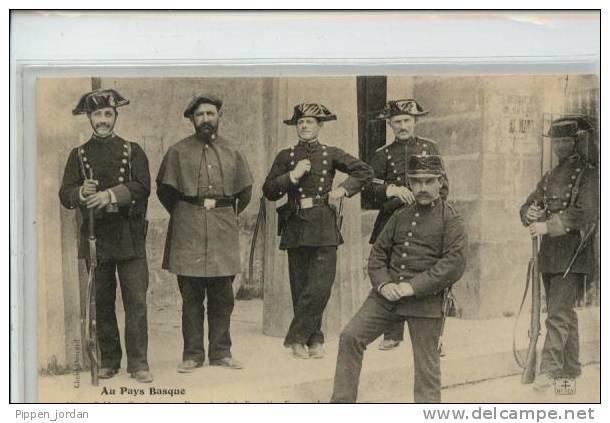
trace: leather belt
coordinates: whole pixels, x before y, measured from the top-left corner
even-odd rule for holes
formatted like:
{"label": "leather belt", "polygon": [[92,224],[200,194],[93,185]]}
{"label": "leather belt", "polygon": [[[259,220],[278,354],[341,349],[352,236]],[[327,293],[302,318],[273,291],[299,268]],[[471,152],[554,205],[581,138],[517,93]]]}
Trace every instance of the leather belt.
{"label": "leather belt", "polygon": [[211,209],[223,207],[233,207],[234,203],[234,199],[230,198],[225,198],[217,199],[201,197],[187,197],[183,196],[182,200],[191,204],[207,209]]}
{"label": "leather belt", "polygon": [[323,206],[328,204],[328,198],[326,197],[321,197],[319,198],[315,197],[311,197],[307,198],[303,198],[299,199],[299,204],[301,209],[307,209],[315,207]]}

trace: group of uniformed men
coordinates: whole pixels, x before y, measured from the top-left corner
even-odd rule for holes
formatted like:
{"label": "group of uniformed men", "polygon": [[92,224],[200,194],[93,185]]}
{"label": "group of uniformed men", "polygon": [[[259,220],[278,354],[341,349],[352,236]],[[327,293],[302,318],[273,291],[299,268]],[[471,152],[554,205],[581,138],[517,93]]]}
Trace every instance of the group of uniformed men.
{"label": "group of uniformed men", "polygon": [[[438,341],[442,328],[442,305],[448,289],[461,277],[465,269],[467,240],[463,219],[447,201],[448,180],[437,146],[433,141],[415,135],[416,120],[427,113],[414,99],[390,101],[378,117],[387,120],[396,140],[378,150],[369,165],[338,148],[318,141],[324,123],[338,118],[323,105],[310,103],[295,105],[292,117],[283,123],[296,127],[297,143],[279,152],[263,185],[263,195],[272,202],[287,196],[287,203],[277,209],[281,249],[287,251],[294,316],[284,342],[296,359],[324,358],[324,335],[321,330],[323,312],[328,302],[335,277],[337,249],[342,242],[336,202],[361,192],[379,213],[372,234],[368,271],[373,288],[362,306],[341,333],[332,402],[355,402],[364,349],[380,335],[385,334],[379,349],[393,349],[401,341],[406,321],[412,341],[414,360],[414,398],[416,402],[439,402],[441,385]],[[240,269],[237,215],[247,207],[252,195],[252,178],[247,161],[233,143],[217,134],[222,114],[222,100],[210,94],[195,97],[183,113],[194,126],[194,134],[172,145],[165,154],[156,179],[158,198],[170,215],[162,266],[176,275],[182,299],[183,356],[176,371],[188,374],[205,362],[204,332],[204,302],[207,295],[209,365],[240,369],[243,365],[231,356],[230,318],[234,305],[232,281]],[[70,152],[59,196],[64,206],[83,210],[79,257],[88,260],[88,211],[93,210],[97,237],[96,304],[101,361],[100,378],[110,378],[119,371],[122,353],[115,311],[117,272],[125,311],[125,339],[128,371],[139,383],[153,382],[147,359],[147,298],[148,274],[145,245],[147,201],[151,190],[147,157],[138,144],[124,140],[113,132],[120,107],[130,103],[112,88],[85,93],[72,113],[88,115],[94,133],[89,141]],[[573,307],[579,278],[594,268],[588,247],[571,269],[568,278],[562,278],[563,266],[580,241],[580,231],[595,220],[596,174],[576,149],[581,132],[592,129],[582,117],[567,117],[553,123],[549,134],[560,162],[540,183],[521,209],[521,217],[533,236],[542,236],[541,263],[548,304],[547,333],[542,362],[543,384],[559,376],[578,377],[578,327]],[[332,187],[336,171],[349,175],[341,184]]]}

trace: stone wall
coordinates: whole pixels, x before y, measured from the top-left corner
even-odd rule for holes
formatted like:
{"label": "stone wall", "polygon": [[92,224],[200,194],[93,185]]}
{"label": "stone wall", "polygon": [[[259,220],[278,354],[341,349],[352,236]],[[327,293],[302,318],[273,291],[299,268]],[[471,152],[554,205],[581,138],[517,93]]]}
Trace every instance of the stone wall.
{"label": "stone wall", "polygon": [[[470,239],[467,272],[455,288],[458,315],[467,318],[485,318],[515,313],[522,292],[531,243],[518,218],[518,208],[541,176],[541,168],[551,166],[548,142],[544,144],[541,135],[549,115],[568,111],[597,111],[598,79],[576,75],[567,82],[565,76],[517,76],[439,76],[435,77],[391,76],[387,80],[388,99],[414,97],[431,113],[418,121],[417,133],[436,141],[445,161],[450,182],[450,199],[464,218]],[[250,240],[259,205],[262,184],[276,152],[296,142],[295,130],[281,122],[290,116],[295,102],[321,101],[340,117],[324,126],[320,140],[336,145],[354,154],[358,154],[356,77],[310,79],[306,78],[166,78],[122,79],[101,78],[103,88],[115,88],[132,102],[120,110],[116,133],[140,144],[148,155],[153,180],[167,147],[193,132],[190,122],[181,115],[192,96],[204,92],[214,93],[226,101],[220,130],[223,135],[238,141],[250,164],[255,181],[252,203],[240,217],[242,271],[234,285],[239,286],[246,274]],[[79,287],[86,273],[76,258],[78,213],[60,208],[57,194],[69,150],[87,140],[91,132],[86,116],[73,117],[71,111],[81,95],[91,89],[91,78],[74,79],[41,79],[37,87],[38,197],[39,367],[55,372],[72,365],[74,341],[79,339]],[[346,242],[340,249],[336,282],[325,318],[325,329],[332,334],[338,333],[361,303],[369,288],[365,267],[369,249],[368,240],[376,212],[361,211],[358,197],[346,200],[343,236]],[[285,252],[278,251],[274,203],[266,203],[267,224],[256,251],[254,279],[258,288],[264,288],[265,302],[263,321],[265,335],[284,336],[292,314]],[[180,309],[181,303],[174,276],[160,268],[168,216],[156,198],[154,186],[149,205],[148,257],[151,277],[149,295],[151,320],[163,308]]]}

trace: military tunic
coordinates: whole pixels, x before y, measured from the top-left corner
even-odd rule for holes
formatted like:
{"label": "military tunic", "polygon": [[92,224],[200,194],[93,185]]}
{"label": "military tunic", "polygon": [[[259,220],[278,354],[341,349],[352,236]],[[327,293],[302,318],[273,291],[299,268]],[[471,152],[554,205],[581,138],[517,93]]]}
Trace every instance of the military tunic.
{"label": "military tunic", "polygon": [[[403,202],[397,198],[388,198],[385,193],[389,185],[393,185],[401,187],[408,186],[407,175],[409,158],[414,155],[440,155],[436,142],[426,138],[413,136],[404,141],[397,139],[392,143],[377,150],[371,162],[375,175],[375,180],[364,189],[363,196],[371,208],[379,210],[373,228],[369,242],[373,244],[385,225],[396,209],[402,206]],[[384,338],[399,341],[403,341],[404,323],[399,323],[386,332]],[[446,199],[448,192],[448,183],[447,178],[443,176],[443,184],[440,192],[441,198]]]}
{"label": "military tunic", "polygon": [[[416,204],[402,208],[389,221],[371,250],[368,267],[370,279],[374,289],[375,298],[385,306],[393,309],[397,314],[407,316],[430,317],[442,317],[442,296],[444,289],[450,286],[462,276],[465,268],[467,239],[462,218],[449,204],[441,200],[437,200],[430,205],[422,206]],[[389,281],[397,282],[408,281],[413,287],[416,296],[402,298],[397,302],[391,302],[380,295],[378,290]]]}
{"label": "military tunic", "polygon": [[[520,215],[523,225],[529,225],[526,216],[528,207],[535,202],[546,209],[545,221],[547,222],[549,233],[542,237],[539,255],[539,268],[541,273],[564,273],[581,239],[581,231],[585,231],[591,223],[595,223],[598,210],[597,200],[598,196],[597,173],[596,169],[586,162],[578,155],[573,155],[562,162],[544,175],[534,191],[530,194],[520,210]],[[581,253],[572,266],[572,273],[592,274],[593,269],[593,243],[589,242],[585,250]]]}
{"label": "military tunic", "polygon": [[[281,236],[280,249],[287,250],[291,291],[294,311],[294,316],[284,342],[285,347],[297,343],[311,346],[318,343],[324,343],[324,336],[321,330],[322,316],[329,299],[336,272],[336,249],[343,241],[337,223],[337,212],[328,203],[328,194],[332,189],[333,180],[337,170],[349,174],[348,178],[340,184],[347,192],[347,196],[352,196],[361,191],[362,187],[372,179],[373,173],[367,164],[336,147],[321,144],[317,141],[303,142],[282,151],[277,155],[263,186],[263,193],[268,200],[274,201],[288,195],[288,202],[277,210]],[[296,166],[299,160],[310,159],[311,169],[296,184],[291,181],[289,174]],[[317,201],[314,207],[304,208],[301,204],[302,200]]]}
{"label": "military tunic", "polygon": [[545,210],[545,216],[541,220],[546,221],[548,233],[543,235],[538,256],[539,270],[542,275],[546,295],[547,317],[545,324],[547,330],[541,358],[540,371],[552,377],[562,377],[573,378],[580,375],[578,321],[574,306],[578,293],[578,286],[582,283],[583,275],[591,275],[594,269],[593,243],[591,239],[573,263],[571,270],[565,277],[563,275],[580,243],[583,235],[597,219],[598,207],[598,197],[597,170],[576,154],[563,160],[553,169],[546,173],[520,209],[521,220],[524,225],[530,224],[526,216],[528,207],[534,203]]}
{"label": "military tunic", "polygon": [[[429,205],[423,206],[417,204],[405,206],[394,213],[385,226],[374,245],[369,258],[368,269],[373,289],[361,308],[344,329],[340,338],[332,402],[356,402],[358,385],[365,348],[391,326],[406,321],[409,327],[414,358],[414,402],[440,402],[440,356],[436,346],[441,328],[443,290],[459,280],[465,270],[467,239],[462,219],[452,207],[438,198]],[[383,285],[390,282],[409,282],[416,295],[391,302],[382,296],[379,291]]]}
{"label": "military tunic", "polygon": [[145,257],[146,214],[148,197],[150,193],[150,178],[148,162],[145,154],[138,144],[126,141],[118,136],[114,135],[107,138],[93,137],[83,145],[72,150],[68,158],[59,194],[62,205],[69,209],[80,208],[84,219],[80,229],[79,258],[88,258],[88,224],[89,214],[85,206],[80,203],[79,191],[85,179],[78,154],[82,157],[82,162],[87,178],[92,170],[94,179],[99,180],[98,191],[103,191],[110,188],[116,197],[118,209],[108,208],[95,213],[96,225],[97,251],[98,261],[123,260],[138,257]]}
{"label": "military tunic", "polygon": [[[171,216],[168,228],[164,255],[163,268],[175,274],[196,277],[213,277],[235,275],[241,271],[237,216],[250,202],[252,178],[246,159],[225,139],[220,137],[208,144],[194,135],[180,141],[168,149],[161,164],[157,178],[159,199]],[[234,207],[228,206],[207,209],[195,201],[199,198],[235,201]]]}
{"label": "military tunic", "polygon": [[[368,201],[371,208],[380,210],[375,222],[369,243],[373,243],[394,211],[404,204],[397,198],[389,199],[386,195],[386,191],[389,185],[393,185],[401,187],[408,186],[407,175],[409,158],[414,155],[440,155],[439,151],[435,141],[421,137],[411,137],[407,140],[398,140],[377,150],[370,163],[373,168],[375,180],[366,186],[362,196]],[[446,199],[448,192],[448,183],[447,178],[443,176],[443,185],[440,192],[441,198]]]}
{"label": "military tunic", "polygon": [[[360,192],[362,187],[372,179],[372,172],[367,164],[336,147],[325,145],[316,141],[311,143],[303,142],[281,151],[276,157],[263,186],[263,193],[268,200],[277,201],[285,195],[289,196],[287,206],[293,210],[281,233],[280,249],[287,249],[305,246],[339,246],[343,241],[336,224],[336,211],[328,205],[301,210],[299,200],[307,198],[325,199],[332,188],[333,181],[337,170],[349,174],[348,178],[340,184],[347,191],[348,197]],[[311,171],[307,173],[295,184],[291,182],[289,174],[296,166],[299,161],[306,159],[311,160]]]}
{"label": "military tunic", "polygon": [[149,368],[147,358],[147,312],[146,295],[148,284],[148,271],[145,246],[147,225],[146,218],[147,203],[150,191],[150,178],[148,161],[144,152],[138,144],[127,141],[116,135],[101,138],[94,135],[88,142],[72,150],[67,162],[59,195],[62,205],[70,209],[80,208],[84,220],[80,230],[79,257],[86,259],[89,265],[88,230],[89,212],[80,201],[80,189],[86,176],[98,180],[98,191],[111,190],[117,202],[95,213],[95,229],[98,265],[95,272],[97,326],[101,357],[101,367],[118,370],[121,364],[122,352],[115,310],[117,284],[116,273],[119,278],[125,312],[125,338],[127,358],[127,371],[131,373]]}

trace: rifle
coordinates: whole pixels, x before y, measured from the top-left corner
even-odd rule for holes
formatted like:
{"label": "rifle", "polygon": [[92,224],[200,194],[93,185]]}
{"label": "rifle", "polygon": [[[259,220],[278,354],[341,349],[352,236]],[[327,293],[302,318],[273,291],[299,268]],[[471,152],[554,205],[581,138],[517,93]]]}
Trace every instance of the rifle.
{"label": "rifle", "polygon": [[[96,294],[95,273],[97,265],[96,240],[95,231],[95,213],[94,209],[88,209],[88,216],[89,220],[88,223],[89,235],[88,239],[89,253],[89,271],[87,285],[87,291],[85,309],[85,314],[87,323],[85,333],[85,348],[90,362],[91,380],[93,386],[99,386],[99,372],[101,351],[99,345],[97,335],[96,308]],[[93,172],[91,171],[89,177],[93,180]]]}
{"label": "rifle", "polygon": [[537,236],[532,239],[532,256],[528,265],[528,271],[526,285],[526,290],[531,280],[532,295],[531,314],[529,335],[529,343],[526,358],[522,364],[523,370],[521,377],[521,384],[529,384],[534,382],[536,375],[537,351],[537,343],[540,332],[541,296],[540,276],[538,268],[538,259],[539,237]]}

